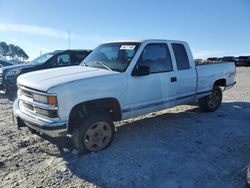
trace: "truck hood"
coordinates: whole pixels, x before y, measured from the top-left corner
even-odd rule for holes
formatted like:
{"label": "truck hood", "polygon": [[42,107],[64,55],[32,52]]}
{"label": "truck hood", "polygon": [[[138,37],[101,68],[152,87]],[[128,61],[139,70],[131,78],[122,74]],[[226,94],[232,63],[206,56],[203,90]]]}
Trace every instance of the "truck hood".
{"label": "truck hood", "polygon": [[69,66],[71,67],[66,67],[49,69],[38,71],[36,71],[20,75],[17,80],[18,85],[26,86],[27,87],[38,90],[46,92],[51,88],[55,87],[59,85],[84,79],[113,74],[120,74],[117,72],[111,71],[103,69],[89,67],[79,66]]}

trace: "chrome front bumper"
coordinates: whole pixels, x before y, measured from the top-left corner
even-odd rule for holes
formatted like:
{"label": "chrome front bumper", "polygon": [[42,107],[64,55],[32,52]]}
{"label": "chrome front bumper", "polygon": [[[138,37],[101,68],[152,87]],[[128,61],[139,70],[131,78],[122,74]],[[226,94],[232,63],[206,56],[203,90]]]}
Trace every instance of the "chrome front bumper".
{"label": "chrome front bumper", "polygon": [[66,136],[67,132],[67,122],[58,120],[53,120],[41,118],[38,116],[36,116],[27,112],[28,113],[25,113],[20,110],[19,104],[20,100],[16,99],[13,106],[13,119],[15,123],[17,126],[18,127],[26,126],[39,132],[42,134],[44,134],[53,137],[59,137]]}

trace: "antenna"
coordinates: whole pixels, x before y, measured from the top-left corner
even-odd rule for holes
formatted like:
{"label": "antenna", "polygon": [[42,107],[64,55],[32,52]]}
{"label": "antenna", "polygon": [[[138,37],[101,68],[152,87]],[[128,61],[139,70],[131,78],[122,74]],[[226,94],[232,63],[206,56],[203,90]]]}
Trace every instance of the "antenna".
{"label": "antenna", "polygon": [[70,30],[68,30],[68,47],[70,50]]}

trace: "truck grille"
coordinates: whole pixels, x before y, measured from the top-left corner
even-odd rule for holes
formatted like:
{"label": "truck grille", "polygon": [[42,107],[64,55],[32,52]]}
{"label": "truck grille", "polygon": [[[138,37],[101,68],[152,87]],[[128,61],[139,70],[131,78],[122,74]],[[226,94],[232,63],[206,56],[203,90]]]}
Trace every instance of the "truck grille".
{"label": "truck grille", "polygon": [[24,90],[21,89],[21,94],[27,97],[32,98],[33,98],[32,93],[32,92]]}
{"label": "truck grille", "polygon": [[34,109],[33,105],[23,102],[23,106],[26,108],[31,110],[34,111]]}
{"label": "truck grille", "polygon": [[21,101],[23,110],[27,112],[30,111],[34,114],[45,116],[51,118],[58,118],[58,109],[56,106],[55,108],[52,106],[51,105],[34,100],[34,94],[41,95],[45,95],[45,93],[38,92],[32,89],[21,86],[19,88],[19,92],[18,99]]}

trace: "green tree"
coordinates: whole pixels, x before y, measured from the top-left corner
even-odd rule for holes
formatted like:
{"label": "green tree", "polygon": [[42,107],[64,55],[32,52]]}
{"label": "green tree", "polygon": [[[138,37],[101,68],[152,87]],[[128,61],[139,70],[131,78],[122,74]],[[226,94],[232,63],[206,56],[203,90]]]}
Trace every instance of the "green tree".
{"label": "green tree", "polygon": [[15,57],[17,52],[16,51],[16,46],[12,44],[10,44],[8,45],[9,49],[7,55],[8,56],[13,60]]}
{"label": "green tree", "polygon": [[5,57],[7,56],[9,49],[8,45],[4,42],[0,42],[0,54]]}
{"label": "green tree", "polygon": [[20,58],[23,60],[27,60],[29,57],[22,48],[20,51]]}
{"label": "green tree", "polygon": [[13,59],[18,60],[27,60],[29,57],[23,49],[18,46],[13,44],[9,44],[9,45],[4,42],[0,42],[0,55],[1,55],[6,58],[7,57],[8,57],[13,60]]}

